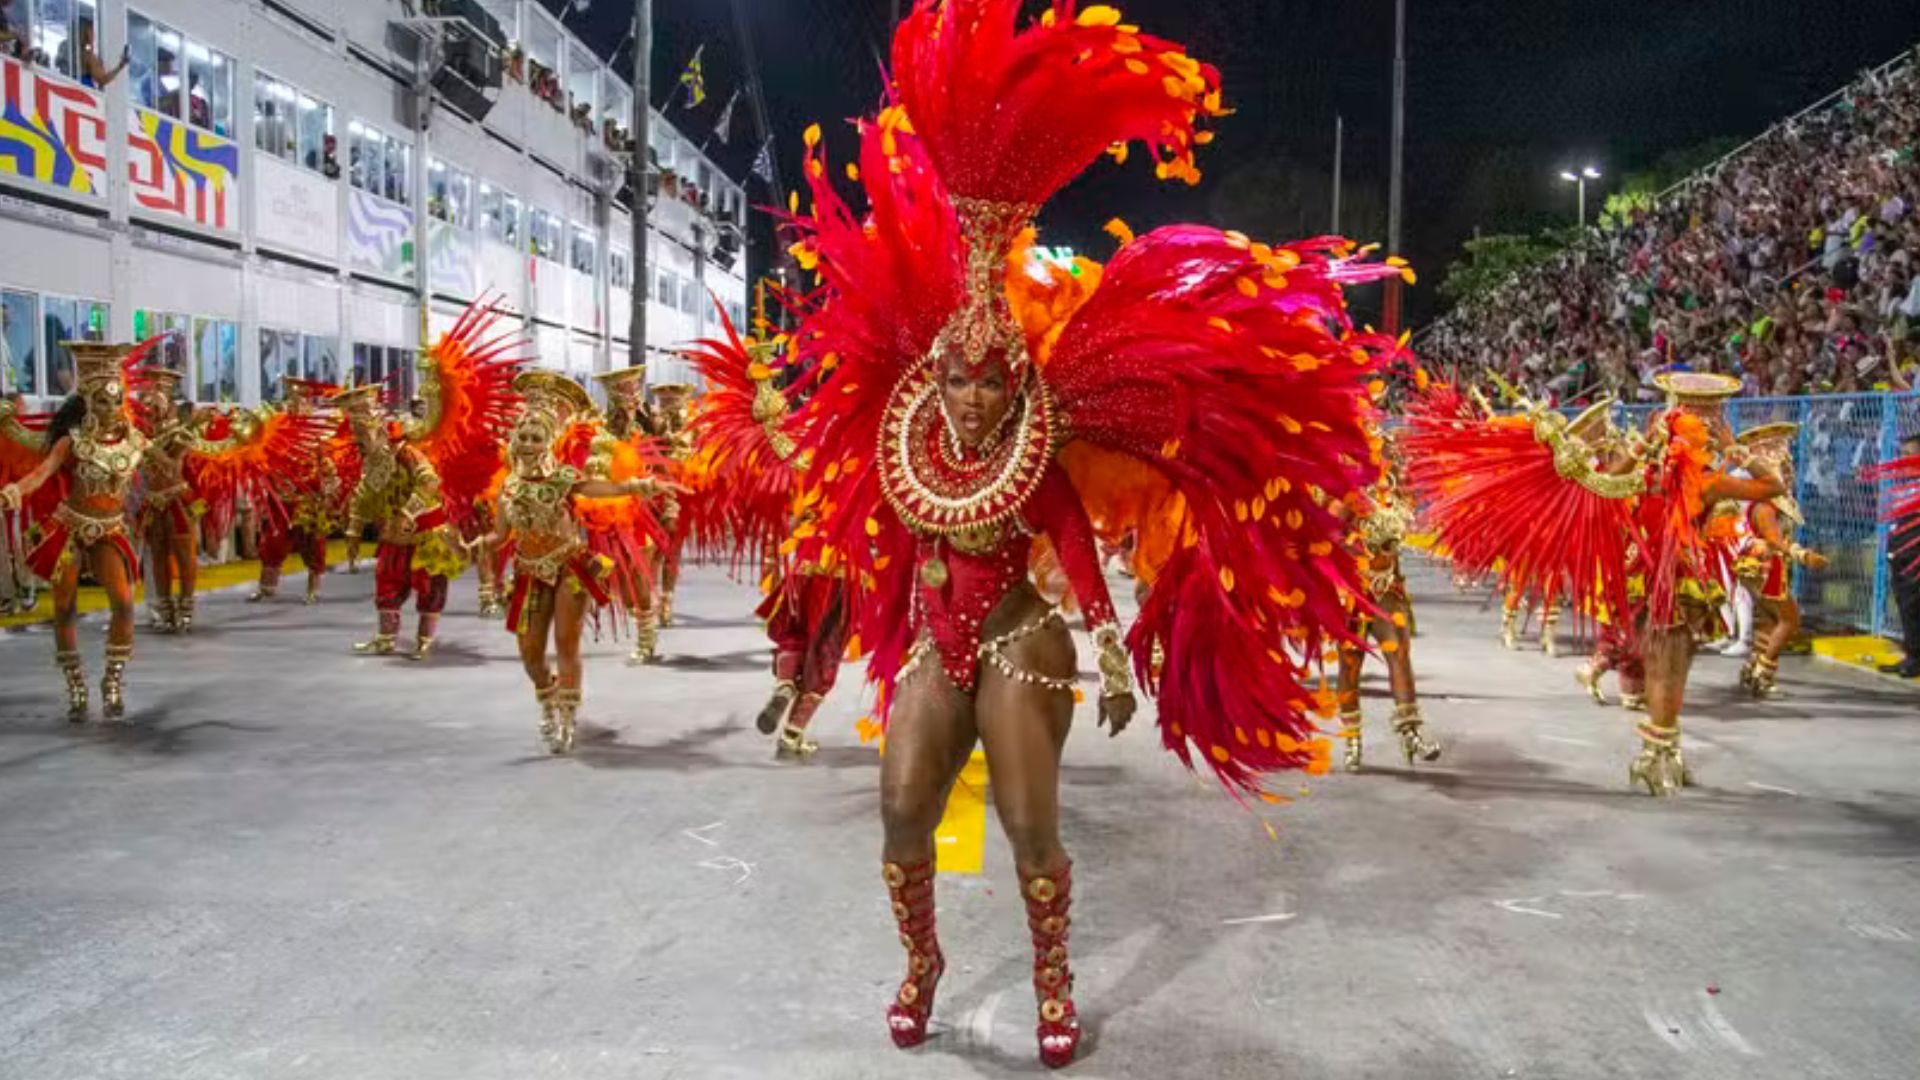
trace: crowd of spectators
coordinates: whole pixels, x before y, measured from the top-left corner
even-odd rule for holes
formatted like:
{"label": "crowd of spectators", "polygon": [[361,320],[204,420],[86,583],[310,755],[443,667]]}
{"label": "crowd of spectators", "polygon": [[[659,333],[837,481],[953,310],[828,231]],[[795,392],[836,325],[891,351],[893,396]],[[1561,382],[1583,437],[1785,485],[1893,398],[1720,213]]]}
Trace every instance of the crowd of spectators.
{"label": "crowd of spectators", "polygon": [[1574,405],[1609,393],[1626,402],[1655,399],[1651,376],[1673,366],[1737,375],[1750,396],[1907,390],[1920,380],[1920,197],[1920,50],[1901,61],[1864,76],[1827,105],[1785,123],[1620,222],[1589,230],[1580,245],[1443,317],[1418,343],[1427,365],[1469,379],[1496,372],[1535,396]]}

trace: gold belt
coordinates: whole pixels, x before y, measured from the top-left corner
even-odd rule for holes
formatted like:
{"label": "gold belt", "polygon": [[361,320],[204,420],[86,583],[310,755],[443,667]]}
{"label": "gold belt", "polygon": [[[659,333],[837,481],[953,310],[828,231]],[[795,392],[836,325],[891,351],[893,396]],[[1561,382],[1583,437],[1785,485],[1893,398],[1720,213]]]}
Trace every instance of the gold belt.
{"label": "gold belt", "polygon": [[516,572],[528,575],[545,584],[557,584],[561,574],[585,547],[584,541],[578,539],[542,556],[530,558],[516,554]]}
{"label": "gold belt", "polygon": [[111,536],[124,533],[126,525],[125,514],[117,512],[105,517],[97,517],[64,503],[54,512],[54,519],[68,531],[71,544],[84,548],[89,547]]}

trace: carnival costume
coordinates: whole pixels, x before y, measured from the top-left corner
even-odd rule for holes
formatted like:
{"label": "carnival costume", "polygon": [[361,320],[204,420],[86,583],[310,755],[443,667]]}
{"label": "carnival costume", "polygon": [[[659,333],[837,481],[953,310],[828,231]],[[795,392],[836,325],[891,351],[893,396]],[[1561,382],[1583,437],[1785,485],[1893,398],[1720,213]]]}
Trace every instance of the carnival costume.
{"label": "carnival costume", "polygon": [[[660,532],[634,496],[653,493],[657,484],[646,478],[610,479],[611,455],[595,452],[598,423],[591,401],[581,386],[557,372],[538,370],[519,373],[512,385],[523,401],[509,439],[510,470],[497,497],[495,527],[484,543],[511,559],[514,577],[505,611],[508,629],[515,633],[540,711],[540,735],[550,753],[571,752],[583,690],[579,642],[587,613],[612,604],[615,578],[624,563],[609,552],[640,550],[638,536],[624,543],[594,543],[592,533],[608,529],[606,515],[583,521],[582,500],[617,500],[630,506],[629,526],[653,537]],[[550,635],[558,653],[557,673],[549,668],[546,655]],[[629,562],[623,573],[637,573]]]}
{"label": "carnival costume", "polygon": [[1779,696],[1778,675],[1779,657],[1799,631],[1802,617],[1792,590],[1791,569],[1796,566],[1817,570],[1827,565],[1824,556],[1793,541],[1793,528],[1803,522],[1796,500],[1789,493],[1793,486],[1792,441],[1798,432],[1798,424],[1770,423],[1741,432],[1737,442],[1749,452],[1747,468],[1753,474],[1773,477],[1781,483],[1784,492],[1770,499],[1753,502],[1740,511],[1744,521],[1740,544],[1734,552],[1733,574],[1754,598],[1757,608],[1769,621],[1741,673],[1741,684],[1760,699]]}
{"label": "carnival costume", "polygon": [[77,392],[51,421],[24,423],[0,404],[0,473],[0,510],[22,510],[42,528],[42,539],[27,557],[30,571],[54,586],[56,659],[67,685],[69,720],[83,723],[89,716],[89,689],[77,637],[77,596],[80,561],[85,559],[107,592],[111,611],[101,689],[104,717],[115,718],[124,713],[124,674],[133,652],[133,587],[139,573],[126,506],[149,443],[134,421],[128,393],[135,366],[157,342],[157,338],[137,346],[68,342],[76,373]]}
{"label": "carnival costume", "polygon": [[[695,388],[690,384],[655,384],[651,389],[653,399],[647,414],[651,430],[666,456],[678,466],[684,465],[693,453],[694,441],[689,428],[694,406]],[[658,586],[656,592],[657,624],[663,628],[674,623],[674,600],[680,568],[681,550],[687,535],[687,523],[682,520],[680,499],[668,494],[660,500],[659,518],[667,531],[667,544],[660,554]]]}
{"label": "carnival costume", "polygon": [[[609,441],[604,452],[627,462],[656,461],[661,458],[662,444],[651,434],[646,397],[646,367],[636,365],[595,375],[608,398],[600,437]],[[649,571],[621,584],[620,600],[634,623],[635,642],[627,661],[633,664],[648,664],[657,658],[660,616],[657,579],[664,556],[666,540],[663,532],[661,542],[644,553]],[[670,493],[657,499],[655,517],[664,525],[671,520],[677,524],[677,501]]]}
{"label": "carnival costume", "polygon": [[367,385],[342,391],[331,398],[350,419],[359,459],[348,527],[350,537],[366,522],[378,526],[375,596],[378,624],[374,637],[353,647],[361,654],[384,655],[394,653],[404,605],[411,594],[419,615],[417,642],[408,657],[425,661],[431,654],[450,579],[464,570],[463,547],[456,536],[473,519],[476,499],[499,472],[500,444],[514,413],[511,382],[523,362],[521,338],[510,332],[494,332],[501,317],[489,301],[470,305],[451,329],[420,358],[420,388],[427,407],[423,418],[389,422],[380,406],[379,386]]}
{"label": "carnival costume", "polygon": [[1647,439],[1615,431],[1606,417],[1612,402],[1600,402],[1572,420],[1524,399],[1517,415],[1469,419],[1445,409],[1412,409],[1408,435],[1411,486],[1419,495],[1425,518],[1466,570],[1489,569],[1504,554],[1500,575],[1507,592],[1529,598],[1587,596],[1607,612],[1636,612],[1632,648],[1646,664],[1648,717],[1638,725],[1643,750],[1629,768],[1630,781],[1659,796],[1694,782],[1680,750],[1680,717],[1695,640],[1710,637],[1722,594],[1706,527],[1710,508],[1722,499],[1769,499],[1782,492],[1777,478],[1735,479],[1724,470],[1748,459],[1727,434],[1720,403],[1740,387],[1736,379],[1683,372],[1660,377],[1670,407],[1652,418]]}
{"label": "carnival costume", "polygon": [[[318,602],[327,565],[327,537],[346,518],[344,500],[350,492],[342,482],[340,462],[353,454],[351,426],[342,418],[321,418],[326,436],[319,453],[315,454],[306,469],[288,478],[286,498],[288,513],[284,519],[269,514],[261,520],[259,546],[260,576],[248,602],[262,602],[276,597],[285,559],[298,553],[308,573],[304,601],[310,605]],[[285,403],[282,408],[262,410],[264,415],[280,412],[299,417],[315,416],[316,406],[337,391],[337,387],[283,376]]]}
{"label": "carnival costume", "polygon": [[795,433],[788,430],[793,404],[776,383],[782,369],[773,343],[744,341],[723,310],[724,338],[700,342],[688,353],[707,387],[689,429],[696,443],[687,474],[694,491],[682,504],[687,539],[695,551],[759,570],[766,599],[756,611],[774,648],[772,694],[755,722],[760,733],[776,736],[776,759],[806,760],[819,748],[806,732],[837,679],[853,624],[853,594],[848,561],[828,565],[801,556],[801,544],[817,526],[817,489],[806,483],[807,457],[798,452]]}
{"label": "carnival costume", "polygon": [[1438,760],[1442,749],[1427,737],[1411,662],[1411,601],[1400,560],[1400,548],[1415,518],[1414,507],[1394,481],[1394,468],[1390,465],[1380,484],[1363,500],[1356,500],[1353,545],[1364,571],[1365,599],[1355,603],[1353,639],[1340,642],[1337,698],[1343,743],[1343,767],[1352,772],[1363,767],[1363,715],[1359,685],[1368,637],[1377,642],[1387,668],[1394,705],[1393,726],[1407,765]]}
{"label": "carnival costume", "polygon": [[[1075,275],[1029,259],[1020,241],[1040,205],[1102,155],[1146,142],[1162,177],[1194,179],[1195,121],[1221,112],[1216,72],[1120,20],[1112,8],[1055,0],[1036,23],[1019,27],[1019,0],[919,0],[893,39],[890,105],[858,126],[865,211],[856,214],[835,191],[817,127],[806,134],[811,211],[792,215],[796,255],[821,285],[798,301],[793,363],[822,382],[795,417],[820,493],[802,557],[831,568],[849,562],[862,585],[857,622],[887,739],[882,778],[883,872],[909,967],[887,1019],[899,1046],[923,1041],[944,959],[935,931],[932,834],[947,787],[978,733],[984,740],[1029,919],[1042,1062],[1065,1065],[1080,1041],[1067,951],[1073,875],[1057,834],[1058,753],[1073,711],[1075,668],[1065,625],[1028,581],[1035,541],[1047,537],[1099,652],[1102,721],[1118,729],[1132,716],[1134,671],[1156,695],[1163,744],[1187,763],[1196,752],[1234,792],[1256,791],[1264,772],[1324,765],[1329,747],[1313,737],[1307,680],[1328,643],[1348,636],[1345,598],[1363,588],[1340,521],[1328,506],[1372,485],[1379,469],[1362,422],[1367,380],[1398,343],[1350,334],[1341,284],[1400,274],[1398,266],[1361,267],[1338,239],[1272,247],[1209,228],[1181,225],[1127,240],[1104,269],[1087,262]],[[1138,622],[1123,635],[1101,573],[1089,509],[1116,538],[1134,527],[1173,537]]]}

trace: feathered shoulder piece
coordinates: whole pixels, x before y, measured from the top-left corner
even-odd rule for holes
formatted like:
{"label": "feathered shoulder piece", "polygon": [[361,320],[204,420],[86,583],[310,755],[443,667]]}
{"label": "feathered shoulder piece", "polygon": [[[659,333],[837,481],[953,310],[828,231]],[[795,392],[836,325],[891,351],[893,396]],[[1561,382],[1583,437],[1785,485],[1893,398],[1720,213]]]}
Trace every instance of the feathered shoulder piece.
{"label": "feathered shoulder piece", "polygon": [[484,493],[500,468],[500,445],[512,425],[519,399],[513,389],[513,379],[530,357],[529,346],[520,331],[502,326],[504,317],[494,298],[486,297],[471,304],[453,325],[424,355],[420,368],[419,394],[425,405],[425,417],[403,423],[403,436],[424,453],[440,477],[441,497],[453,519],[465,530],[471,525],[475,501]]}
{"label": "feathered shoulder piece", "polygon": [[[27,413],[18,411],[11,402],[0,399],[0,487],[19,481],[36,470],[45,460],[50,448],[47,444],[47,431],[53,417],[51,413]],[[37,519],[53,512],[65,495],[65,484],[54,482],[42,486],[28,502],[26,509],[30,518]]]}
{"label": "feathered shoulder piece", "polygon": [[1608,422],[1611,401],[1599,403],[1573,418],[1523,399],[1517,414],[1475,416],[1455,388],[1440,383],[1409,407],[1398,442],[1404,452],[1407,483],[1420,504],[1423,518],[1460,572],[1472,577],[1497,571],[1508,593],[1541,601],[1571,598],[1579,611],[1593,599],[1616,611],[1625,609],[1627,560],[1636,534],[1631,500],[1646,489],[1634,442]]}
{"label": "feathered shoulder piece", "polygon": [[197,496],[207,503],[208,513],[218,528],[231,521],[239,499],[244,495],[257,511],[283,528],[290,516],[283,500],[294,493],[296,478],[310,476],[335,420],[312,413],[298,414],[278,408],[216,415],[194,440],[183,469]]}
{"label": "feathered shoulder piece", "polygon": [[1893,459],[1863,471],[1864,478],[1884,484],[1880,501],[1880,520],[1890,526],[1889,553],[1895,564],[1903,568],[1909,568],[1920,558],[1915,549],[1920,546],[1920,454]]}
{"label": "feathered shoulder piece", "polygon": [[684,353],[698,369],[706,386],[690,426],[697,447],[686,472],[696,486],[691,497],[681,502],[695,549],[708,552],[730,551],[736,561],[757,570],[787,536],[789,507],[796,490],[798,455],[796,440],[788,429],[792,410],[786,394],[776,385],[775,345],[744,340],[723,310],[719,314],[725,337],[700,341]]}

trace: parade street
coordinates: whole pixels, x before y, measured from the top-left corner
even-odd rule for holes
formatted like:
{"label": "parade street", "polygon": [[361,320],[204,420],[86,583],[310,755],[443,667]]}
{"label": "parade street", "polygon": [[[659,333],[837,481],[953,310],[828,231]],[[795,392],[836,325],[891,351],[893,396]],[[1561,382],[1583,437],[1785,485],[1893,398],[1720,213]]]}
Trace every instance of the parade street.
{"label": "parade street", "polygon": [[[850,667],[815,728],[825,746],[808,765],[779,764],[751,722],[770,682],[751,588],[690,570],[658,668],[624,667],[624,640],[589,647],[581,748],[571,760],[545,755],[511,637],[475,616],[471,579],[456,587],[439,654],[426,664],[348,653],[370,625],[370,574],[331,576],[323,604],[244,605],[237,589],[206,597],[192,637],[141,636],[124,725],[69,727],[45,628],[0,637],[0,1075],[13,1080],[180,1080],[794,1077],[962,1077],[1036,1074],[1025,926],[1005,846],[987,815],[982,874],[942,874],[937,887],[948,971],[926,1046],[896,1051],[882,1021],[902,967],[879,874],[876,747],[858,743],[858,669]],[[1369,671],[1368,772],[1282,779],[1292,803],[1244,808],[1160,750],[1150,714],[1110,741],[1082,706],[1063,775],[1064,832],[1082,891],[1073,913],[1078,999],[1088,1033],[1076,1077],[1438,1077],[1908,1078],[1920,1046],[1920,694],[1892,681],[1796,658],[1781,670],[1790,697],[1759,707],[1734,698],[1735,662],[1703,655],[1685,728],[1700,787],[1660,802],[1626,786],[1636,739],[1627,713],[1593,706],[1569,677],[1576,660],[1499,650],[1494,611],[1423,566],[1414,573],[1420,634],[1414,656],[1444,760],[1409,771],[1396,756],[1377,670]],[[942,852],[980,849],[982,823],[963,790],[941,836]]]}

